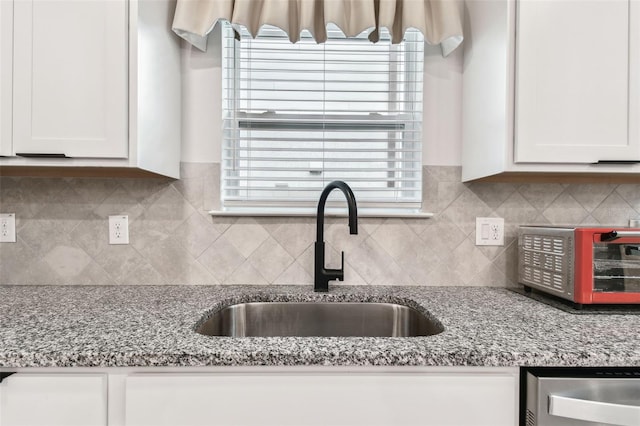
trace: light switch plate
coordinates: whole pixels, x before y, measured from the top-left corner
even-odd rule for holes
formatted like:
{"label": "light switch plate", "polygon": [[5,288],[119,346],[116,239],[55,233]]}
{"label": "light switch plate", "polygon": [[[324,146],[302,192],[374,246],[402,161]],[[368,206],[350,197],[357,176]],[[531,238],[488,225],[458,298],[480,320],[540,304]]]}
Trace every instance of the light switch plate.
{"label": "light switch plate", "polygon": [[504,246],[504,218],[486,218],[476,217],[476,246]]}
{"label": "light switch plate", "polygon": [[114,215],[109,217],[109,244],[114,245],[120,245],[129,244],[128,215]]}
{"label": "light switch plate", "polygon": [[16,243],[16,236],[15,213],[5,213],[0,215],[0,242],[5,242]]}

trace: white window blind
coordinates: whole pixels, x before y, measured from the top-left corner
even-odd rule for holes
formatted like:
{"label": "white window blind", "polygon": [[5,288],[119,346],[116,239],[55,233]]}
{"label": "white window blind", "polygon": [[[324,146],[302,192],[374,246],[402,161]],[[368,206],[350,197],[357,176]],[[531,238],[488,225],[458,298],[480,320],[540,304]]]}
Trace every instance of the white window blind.
{"label": "white window blind", "polygon": [[247,208],[315,207],[323,187],[333,180],[345,180],[354,191],[359,208],[371,208],[419,210],[421,201],[423,35],[417,31],[407,31],[403,43],[392,45],[388,34],[381,34],[381,41],[373,45],[366,37],[346,38],[337,28],[329,28],[329,41],[318,44],[304,31],[300,42],[292,45],[284,32],[274,27],[264,27],[256,39],[244,32],[238,41],[230,24],[223,29],[223,102],[222,203],[225,210]]}

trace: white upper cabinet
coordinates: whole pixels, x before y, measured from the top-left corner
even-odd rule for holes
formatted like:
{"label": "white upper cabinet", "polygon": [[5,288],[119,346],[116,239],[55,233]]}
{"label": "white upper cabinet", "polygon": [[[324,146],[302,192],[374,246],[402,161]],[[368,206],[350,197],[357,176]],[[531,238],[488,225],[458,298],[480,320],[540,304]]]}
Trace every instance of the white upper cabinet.
{"label": "white upper cabinet", "polygon": [[127,98],[128,61],[127,54],[127,5],[125,0],[95,1],[60,0],[21,0],[14,3],[14,153],[64,154],[69,157],[124,158],[128,157]]}
{"label": "white upper cabinet", "polygon": [[47,167],[89,167],[108,175],[105,168],[114,168],[118,174],[124,169],[137,169],[179,178],[181,117],[180,39],[171,31],[170,24],[175,8],[175,0],[0,0],[0,57],[2,61],[0,84],[0,136],[0,166]]}
{"label": "white upper cabinet", "polygon": [[13,2],[9,1],[0,1],[0,156],[8,156],[12,154],[12,57],[13,23]]}
{"label": "white upper cabinet", "polygon": [[638,2],[631,0],[499,0],[495,1],[467,0],[465,4],[466,14],[464,71],[463,78],[463,180],[467,181],[493,175],[514,172],[539,173],[612,173],[617,174],[640,173],[640,165],[630,163],[640,160],[640,136],[638,126],[640,87],[640,19]]}
{"label": "white upper cabinet", "polygon": [[638,95],[630,89],[631,78],[629,57],[631,37],[628,0],[584,1],[556,1],[520,0],[517,7],[516,38],[515,147],[515,162],[592,163],[601,160],[640,160],[639,138],[629,132],[629,97]]}

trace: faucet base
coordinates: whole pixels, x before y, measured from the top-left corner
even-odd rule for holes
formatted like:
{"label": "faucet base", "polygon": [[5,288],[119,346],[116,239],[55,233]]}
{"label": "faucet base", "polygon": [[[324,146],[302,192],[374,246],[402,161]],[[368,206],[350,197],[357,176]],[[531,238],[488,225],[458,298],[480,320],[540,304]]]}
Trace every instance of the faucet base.
{"label": "faucet base", "polygon": [[315,258],[314,281],[314,291],[319,292],[328,292],[329,282],[333,280],[344,281],[344,252],[342,252],[342,264],[340,269],[328,269],[324,267],[324,241],[315,243]]}

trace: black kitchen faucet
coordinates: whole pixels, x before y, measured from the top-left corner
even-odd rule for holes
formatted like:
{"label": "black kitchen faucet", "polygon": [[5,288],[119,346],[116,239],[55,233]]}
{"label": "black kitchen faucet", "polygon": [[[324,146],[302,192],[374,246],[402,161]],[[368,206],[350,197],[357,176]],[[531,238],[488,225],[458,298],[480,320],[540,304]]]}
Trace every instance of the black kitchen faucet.
{"label": "black kitchen faucet", "polygon": [[323,191],[318,202],[317,221],[317,237],[315,245],[314,292],[328,292],[328,282],[331,280],[344,280],[344,252],[342,252],[342,261],[340,269],[325,269],[325,250],[323,238],[324,214],[325,204],[330,192],[334,189],[338,188],[343,192],[346,198],[348,205],[349,222],[350,234],[354,235],[357,234],[357,209],[355,197],[350,187],[344,181],[333,181],[326,186]]}

